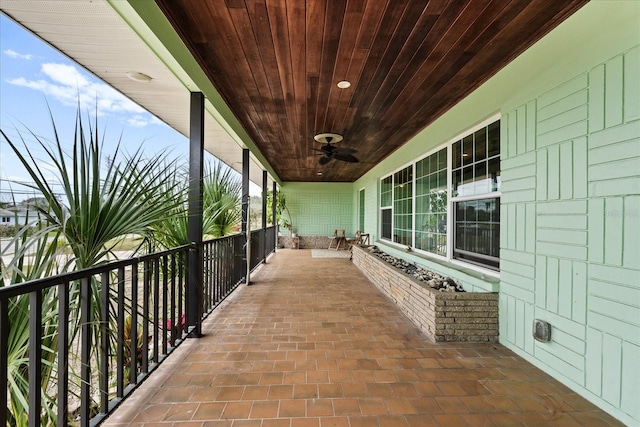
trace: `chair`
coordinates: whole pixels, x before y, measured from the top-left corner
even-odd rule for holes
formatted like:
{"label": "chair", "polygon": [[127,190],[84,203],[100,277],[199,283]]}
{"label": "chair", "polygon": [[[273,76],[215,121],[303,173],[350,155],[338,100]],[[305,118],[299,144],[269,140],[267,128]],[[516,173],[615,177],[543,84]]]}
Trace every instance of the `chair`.
{"label": "chair", "polygon": [[348,249],[351,250],[352,246],[355,245],[360,245],[362,242],[362,234],[360,230],[356,230],[355,237],[350,237],[346,238],[346,242],[348,245]]}
{"label": "chair", "polygon": [[329,244],[328,249],[332,249],[332,246],[335,242],[335,250],[338,250],[342,244],[345,240],[345,230],[343,229],[335,229],[333,235],[329,237]]}

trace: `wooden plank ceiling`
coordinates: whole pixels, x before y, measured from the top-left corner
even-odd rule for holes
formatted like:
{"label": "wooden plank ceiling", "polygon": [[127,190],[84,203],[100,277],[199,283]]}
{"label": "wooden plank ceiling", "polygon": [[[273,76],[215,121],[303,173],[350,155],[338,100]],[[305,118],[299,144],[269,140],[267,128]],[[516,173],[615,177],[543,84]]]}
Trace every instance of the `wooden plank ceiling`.
{"label": "wooden plank ceiling", "polygon": [[[283,181],[318,181],[351,182],[356,180],[476,88],[518,55],[585,4],[587,0],[531,0],[525,1],[483,0],[155,0],[213,83]],[[313,138],[317,133],[340,133],[345,139],[336,146],[354,149],[359,164],[334,160],[323,166],[319,165],[320,153],[312,149],[322,147]],[[342,79],[351,82],[351,88],[341,89],[336,86]]]}

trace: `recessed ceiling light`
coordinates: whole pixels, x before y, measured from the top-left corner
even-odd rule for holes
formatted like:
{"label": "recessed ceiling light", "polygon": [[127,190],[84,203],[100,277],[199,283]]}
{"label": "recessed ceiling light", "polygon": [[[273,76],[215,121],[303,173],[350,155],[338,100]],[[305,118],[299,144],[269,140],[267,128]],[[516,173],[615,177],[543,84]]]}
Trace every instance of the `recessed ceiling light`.
{"label": "recessed ceiling light", "polygon": [[462,155],[463,157],[467,157],[470,155],[466,153],[463,153]]}
{"label": "recessed ceiling light", "polygon": [[317,172],[317,176],[322,176],[322,172]]}
{"label": "recessed ceiling light", "polygon": [[338,88],[345,89],[350,87],[351,85],[352,84],[348,81],[344,80],[337,83]]}
{"label": "recessed ceiling light", "polygon": [[127,77],[132,80],[137,82],[146,83],[152,80],[153,79],[149,76],[145,74],[138,72],[131,72],[131,71],[126,73]]}

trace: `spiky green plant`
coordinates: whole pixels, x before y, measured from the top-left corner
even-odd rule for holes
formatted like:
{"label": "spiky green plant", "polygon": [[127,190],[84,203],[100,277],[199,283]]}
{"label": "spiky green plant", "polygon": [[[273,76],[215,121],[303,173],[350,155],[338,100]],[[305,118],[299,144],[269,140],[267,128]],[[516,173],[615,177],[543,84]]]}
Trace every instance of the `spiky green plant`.
{"label": "spiky green plant", "polygon": [[[8,316],[10,323],[6,352],[8,364],[8,381],[7,386],[9,397],[7,404],[8,424],[12,426],[27,426],[30,413],[40,418],[43,425],[55,423],[57,400],[49,392],[53,385],[53,380],[57,371],[56,352],[58,337],[58,297],[56,288],[50,288],[42,291],[42,379],[41,388],[43,407],[41,411],[29,410],[28,402],[29,390],[28,374],[29,358],[29,326],[30,308],[29,295],[23,295],[10,299]],[[8,286],[57,274],[60,270],[57,261],[60,248],[60,233],[53,228],[39,221],[35,231],[28,225],[19,228],[18,231],[0,252],[0,287]]]}
{"label": "spiky green plant", "polygon": [[[238,225],[241,219],[240,202],[240,196],[242,183],[238,175],[220,162],[215,162],[212,166],[210,162],[205,169],[203,180],[203,237],[215,238],[231,234]],[[185,200],[183,204],[174,207],[173,211],[160,222],[156,224],[154,237],[156,242],[163,248],[175,247],[189,243],[188,230],[188,215],[187,196],[189,179],[187,171],[177,167],[173,169],[168,169],[170,177],[166,182],[167,186],[164,191],[165,198]]]}
{"label": "spiky green plant", "polygon": [[[113,250],[119,239],[132,234],[147,239],[152,237],[154,226],[184,201],[167,198],[162,192],[167,188],[169,178],[165,168],[172,167],[173,162],[168,162],[165,155],[160,154],[145,160],[140,149],[120,162],[120,152],[118,148],[107,165],[102,162],[103,136],[98,132],[97,115],[94,123],[89,119],[87,128],[78,107],[74,129],[73,143],[70,156],[65,155],[65,143],[60,140],[55,121],[49,109],[54,136],[52,145],[33,132],[27,129],[28,136],[36,141],[36,148],[44,150],[47,162],[53,164],[64,196],[59,198],[38,162],[21,133],[22,149],[1,130],[1,134],[18,157],[34,182],[33,188],[45,197],[49,209],[40,208],[40,213],[50,225],[51,229],[65,239],[73,255],[62,268],[84,269],[106,262],[111,257],[115,257]],[[94,278],[91,282],[92,294],[90,299],[92,318],[97,320],[101,307],[99,296],[101,283]],[[92,326],[92,357],[97,367],[97,349],[100,328],[97,321]],[[70,343],[80,331],[80,317],[72,313],[70,328]],[[72,283],[69,297],[79,299],[78,283]],[[79,301],[70,299],[71,307],[79,307]]]}

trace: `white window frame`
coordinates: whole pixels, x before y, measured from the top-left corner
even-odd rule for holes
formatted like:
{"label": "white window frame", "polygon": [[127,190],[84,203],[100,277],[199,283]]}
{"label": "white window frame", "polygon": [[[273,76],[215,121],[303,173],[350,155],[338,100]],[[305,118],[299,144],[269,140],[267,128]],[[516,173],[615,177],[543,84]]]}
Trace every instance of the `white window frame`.
{"label": "white window frame", "polygon": [[[411,250],[422,256],[449,263],[460,267],[472,269],[493,277],[500,277],[500,271],[470,262],[454,258],[454,235],[455,229],[454,218],[455,214],[454,209],[455,203],[459,202],[489,198],[501,199],[501,190],[481,194],[452,197],[453,172],[452,167],[453,163],[452,152],[454,143],[497,121],[501,121],[501,114],[497,113],[458,134],[446,142],[431,149],[421,156],[400,166],[379,178],[379,186],[380,202],[378,207],[379,229],[380,240],[389,245],[405,250],[408,246],[393,242],[393,230],[395,229],[394,208],[395,195],[393,175],[411,165],[413,171],[412,192],[412,225]],[[416,177],[416,163],[443,149],[447,148],[447,243],[446,256],[439,255],[431,252],[415,248],[416,236],[416,187],[415,183]],[[391,209],[391,239],[382,238],[382,210]],[[382,182],[391,176],[391,205],[382,207]]]}

